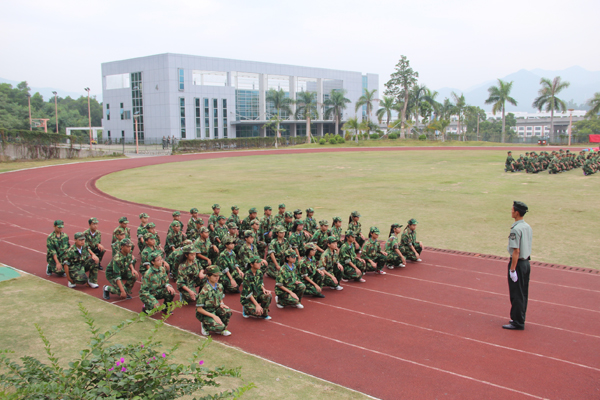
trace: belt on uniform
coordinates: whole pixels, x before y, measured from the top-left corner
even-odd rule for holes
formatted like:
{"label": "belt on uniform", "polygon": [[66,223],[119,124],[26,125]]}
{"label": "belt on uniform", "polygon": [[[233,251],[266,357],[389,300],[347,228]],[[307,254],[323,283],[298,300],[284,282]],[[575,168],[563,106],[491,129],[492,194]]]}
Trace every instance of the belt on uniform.
{"label": "belt on uniform", "polygon": [[523,260],[530,260],[530,257],[526,257],[528,258],[521,258],[517,259],[522,261]]}

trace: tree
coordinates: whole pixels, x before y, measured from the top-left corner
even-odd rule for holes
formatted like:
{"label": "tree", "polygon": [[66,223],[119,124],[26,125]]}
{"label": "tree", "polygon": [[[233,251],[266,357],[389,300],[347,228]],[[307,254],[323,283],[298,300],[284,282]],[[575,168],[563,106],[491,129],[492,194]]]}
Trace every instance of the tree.
{"label": "tree", "polygon": [[359,126],[358,117],[354,117],[347,120],[344,124],[342,128],[342,130],[346,131],[353,130],[355,135],[355,139],[358,144],[358,134]]}
{"label": "tree", "polygon": [[593,98],[589,99],[586,103],[589,107],[591,107],[589,111],[585,114],[586,118],[590,118],[600,113],[600,92],[596,92]]}
{"label": "tree", "polygon": [[383,98],[380,102],[380,108],[377,110],[376,115],[378,119],[379,123],[381,123],[384,116],[386,117],[386,126],[390,127],[389,125],[391,118],[391,113],[394,108],[394,101],[395,101],[393,97],[383,96]]}
{"label": "tree", "polygon": [[419,117],[421,113],[422,106],[420,105],[424,102],[424,98],[427,93],[428,88],[424,85],[414,85],[411,91],[409,98],[409,104],[407,107],[407,111],[409,108],[414,118],[415,126],[419,121]]}
{"label": "tree", "polygon": [[555,143],[556,139],[553,127],[554,111],[559,110],[566,113],[566,105],[564,101],[556,97],[557,94],[564,89],[570,86],[570,83],[566,81],[562,82],[560,76],[556,76],[551,82],[548,78],[541,78],[540,85],[542,86],[538,92],[538,97],[536,97],[532,105],[540,111],[544,108],[546,112],[550,111],[551,115],[550,140]]}
{"label": "tree", "polygon": [[486,120],[486,115],[484,110],[479,107],[475,106],[465,106],[465,120],[467,128],[467,132],[476,132],[477,141],[479,140],[480,130],[480,122]]}
{"label": "tree", "polygon": [[366,106],[367,120],[371,121],[371,115],[373,106],[373,102],[377,99],[375,99],[376,88],[371,91],[367,89],[363,89],[364,91],[363,95],[357,100],[355,107],[356,113],[362,106]]}
{"label": "tree", "polygon": [[502,116],[502,123],[501,142],[504,143],[505,141],[505,127],[506,123],[505,114],[505,110],[506,102],[516,106],[517,102],[514,98],[510,97],[510,92],[512,88],[513,81],[509,82],[505,82],[498,78],[498,86],[492,86],[488,88],[489,96],[485,103],[486,104],[493,104],[492,111],[494,115],[501,110]]}
{"label": "tree", "polygon": [[436,101],[436,97],[440,94],[436,91],[433,91],[426,87],[426,91],[423,96],[423,100],[430,105],[430,109],[431,113],[428,116],[429,119],[434,119],[434,116],[437,117],[438,111],[440,109],[441,105],[440,103]]}
{"label": "tree", "polygon": [[266,95],[266,101],[272,103],[273,108],[277,109],[277,115],[275,119],[276,123],[275,148],[279,147],[277,141],[281,131],[280,127],[281,115],[281,110],[291,113],[292,98],[286,97],[285,92],[281,89],[277,90],[273,89],[269,89]]}
{"label": "tree", "polygon": [[[457,124],[457,129],[458,135],[461,135],[461,121],[466,105],[464,94],[460,93],[462,94],[459,96],[454,92],[451,93],[451,94],[455,102],[454,107],[454,114],[457,115],[458,119]],[[465,139],[463,134],[463,141]]]}
{"label": "tree", "polygon": [[446,130],[450,123],[450,121],[446,119],[436,119],[436,120],[430,123],[426,128],[426,130],[431,131],[438,131],[440,132],[442,136],[442,140],[446,140],[445,139]]}
{"label": "tree", "polygon": [[335,134],[339,134],[339,123],[340,123],[343,110],[347,108],[347,104],[352,101],[345,97],[346,91],[344,90],[336,90],[332,90],[328,99],[323,102],[328,107],[325,112],[325,119],[329,119],[333,113],[334,118],[336,123],[335,128]]}
{"label": "tree", "polygon": [[296,119],[299,119],[299,116],[303,116],[306,120],[307,143],[311,143],[311,119],[314,118],[316,119],[318,115],[318,108],[316,92],[306,92],[302,91],[302,92],[297,93],[297,98],[295,102],[298,106],[295,113]]}
{"label": "tree", "polygon": [[416,85],[419,74],[410,67],[410,63],[406,56],[402,55],[401,58],[395,67],[395,72],[392,73],[389,81],[385,83],[386,89],[385,94],[394,97],[398,103],[402,103],[403,105],[400,115],[401,119],[401,136],[404,137],[406,132],[404,132],[406,117],[406,109],[408,105],[410,90],[414,85]]}

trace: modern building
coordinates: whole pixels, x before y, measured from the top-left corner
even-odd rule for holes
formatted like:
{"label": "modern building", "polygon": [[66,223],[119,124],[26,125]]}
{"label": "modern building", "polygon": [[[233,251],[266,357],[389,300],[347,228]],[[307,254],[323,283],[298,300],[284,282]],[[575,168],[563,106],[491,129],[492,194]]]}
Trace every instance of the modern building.
{"label": "modern building", "polygon": [[[313,136],[335,131],[333,119],[325,120],[325,101],[333,90],[345,90],[346,96],[351,102],[343,112],[342,122],[355,116],[355,104],[365,90],[379,90],[378,75],[346,71],[268,63],[166,53],[102,64],[103,106],[103,127],[108,136],[114,140],[124,138],[128,141],[135,138],[134,133],[137,129],[139,139],[160,139],[164,136],[173,136],[179,139],[205,139],[268,136],[273,136],[276,132],[264,126],[277,112],[266,98],[268,89],[282,89],[289,98],[295,99],[299,92],[315,92],[318,105],[318,117],[310,122]],[[293,105],[292,114],[285,113],[281,115],[284,136],[306,136],[306,122],[303,117],[295,118]],[[358,110],[358,118],[366,118],[366,106]],[[375,112],[369,117],[376,123]],[[373,104],[373,110],[378,109],[378,104]]]}

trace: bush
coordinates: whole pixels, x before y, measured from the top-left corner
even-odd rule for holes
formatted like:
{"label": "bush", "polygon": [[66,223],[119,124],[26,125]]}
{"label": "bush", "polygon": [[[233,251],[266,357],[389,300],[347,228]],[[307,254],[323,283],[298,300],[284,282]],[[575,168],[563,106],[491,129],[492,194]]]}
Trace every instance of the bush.
{"label": "bush", "polygon": [[346,132],[344,136],[344,139],[347,141],[351,140],[351,134],[348,132]]}
{"label": "bush", "polygon": [[319,141],[320,146],[321,145],[325,145],[327,141],[326,140],[325,138],[321,138]]}
{"label": "bush", "polygon": [[333,145],[337,144],[337,141],[335,137],[331,137],[329,140],[329,143]]}
{"label": "bush", "polygon": [[369,135],[370,139],[379,139],[380,137],[377,133],[373,133]]}
{"label": "bush", "polygon": [[346,140],[341,136],[337,136],[336,140],[338,144],[339,143],[340,144],[345,143]]}
{"label": "bush", "polygon": [[[4,367],[0,376],[0,394],[10,393],[9,399],[62,399],[66,400],[107,398],[114,399],[175,399],[187,395],[200,394],[203,388],[209,386],[218,387],[215,377],[240,377],[240,368],[228,369],[221,367],[211,369],[203,366],[203,361],[199,360],[200,352],[210,343],[210,339],[204,342],[188,359],[189,365],[171,363],[169,359],[178,346],[165,350],[157,350],[162,345],[152,339],[175,307],[180,307],[182,303],[177,302],[168,306],[163,305],[154,310],[151,314],[167,311],[167,315],[156,321],[141,313],[136,317],[122,322],[105,333],[101,333],[94,320],[83,306],[79,305],[80,310],[91,333],[90,343],[79,353],[80,357],[68,363],[59,362],[41,328],[35,325],[44,344],[50,365],[46,365],[32,357],[22,357],[23,366],[8,359],[6,350],[0,352],[0,364]],[[154,323],[148,338],[140,343],[127,345],[114,344],[108,343],[117,334],[128,327],[146,320]],[[237,397],[255,386],[251,383],[237,389],[227,390],[214,396],[194,397],[204,399]],[[65,369],[62,365],[69,365]]]}
{"label": "bush", "polygon": [[394,140],[399,138],[397,137],[399,137],[397,133],[392,133],[388,135],[388,138]]}
{"label": "bush", "polygon": [[423,141],[427,140],[427,136],[425,134],[421,134],[418,138],[418,140]]}
{"label": "bush", "polygon": [[329,141],[330,136],[329,133],[326,133],[324,136],[324,138],[326,142]]}

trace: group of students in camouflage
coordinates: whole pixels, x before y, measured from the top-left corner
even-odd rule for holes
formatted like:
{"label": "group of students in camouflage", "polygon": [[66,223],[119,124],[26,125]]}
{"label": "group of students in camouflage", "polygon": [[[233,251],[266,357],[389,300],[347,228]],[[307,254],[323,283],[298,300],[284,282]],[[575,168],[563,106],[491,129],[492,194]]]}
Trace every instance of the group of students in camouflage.
{"label": "group of students in camouflage", "polygon": [[[159,307],[159,299],[170,304],[178,292],[179,300],[196,304],[196,317],[201,323],[201,334],[218,333],[228,337],[231,333],[227,328],[232,312],[224,303],[225,293],[241,293],[240,300],[245,318],[253,317],[270,320],[269,310],[274,294],[264,287],[263,274],[275,279],[274,300],[278,308],[292,307],[303,308],[302,299],[305,295],[324,298],[323,289],[343,290],[341,283],[349,280],[365,282],[364,275],[368,272],[385,275],[384,266],[390,269],[406,267],[407,260],[420,262],[423,245],[416,237],[417,220],[411,218],[403,230],[401,224],[392,224],[384,248],[379,241],[380,229],[371,226],[366,238],[362,231],[359,212],[353,211],[349,217],[347,230],[342,233],[342,219],[334,216],[330,227],[328,220],[315,221],[313,208],[308,208],[304,219],[302,210],[286,211],[286,204],[279,204],[278,214],[273,215],[271,206],[265,206],[262,218],[258,220],[256,207],[249,209],[247,217],[241,219],[238,206],[232,206],[229,218],[220,214],[221,206],[214,204],[206,226],[196,208],[191,209],[188,224],[184,227],[180,211],[175,211],[163,247],[154,223],[150,222],[148,214],[142,212],[136,234],[140,258],[139,273],[135,268],[137,261],[132,254],[135,246],[127,217],[121,217],[112,237],[112,259],[106,267],[107,284],[103,289],[103,297],[108,300],[111,294],[130,300],[134,284],[141,278],[139,295],[146,311]],[[90,218],[88,231],[75,233],[75,244],[70,246],[68,236],[63,232],[64,224],[60,219],[54,222],[54,231],[47,238],[47,275],[67,276],[69,287],[86,284],[93,288],[98,288],[98,270],[102,269],[101,262],[106,250],[102,245],[97,219]]]}
{"label": "group of students in camouflage", "polygon": [[526,173],[538,173],[546,170],[551,174],[569,171],[576,168],[582,168],[584,175],[590,175],[597,172],[600,166],[600,153],[591,151],[587,155],[585,150],[580,151],[578,156],[568,150],[561,149],[558,151],[553,151],[549,153],[545,151],[541,151],[539,155],[535,151],[525,153],[525,157],[521,154],[518,159],[514,159],[510,150],[505,161],[505,172],[513,172],[526,171]]}

